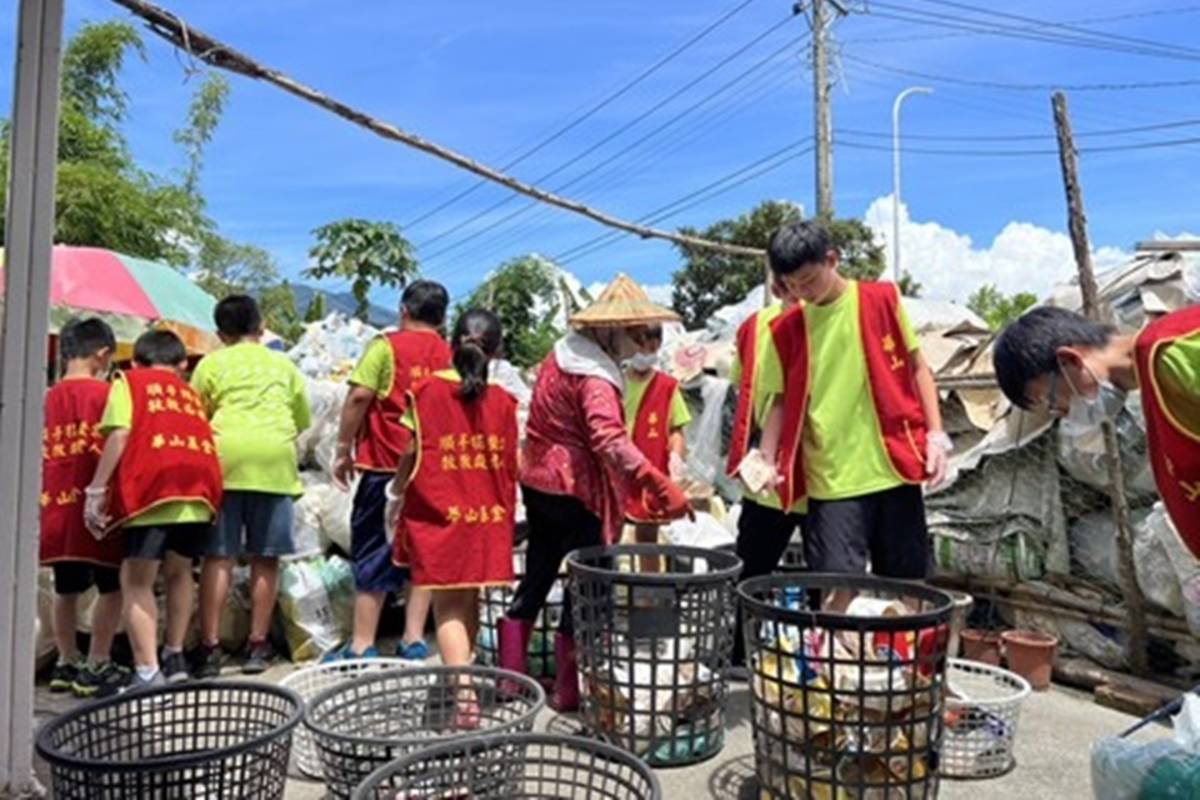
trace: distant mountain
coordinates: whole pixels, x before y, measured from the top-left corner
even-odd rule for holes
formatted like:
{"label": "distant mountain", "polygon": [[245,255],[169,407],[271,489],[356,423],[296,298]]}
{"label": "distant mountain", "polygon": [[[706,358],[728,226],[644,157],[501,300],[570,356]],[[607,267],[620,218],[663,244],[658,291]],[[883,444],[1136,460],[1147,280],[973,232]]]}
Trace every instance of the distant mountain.
{"label": "distant mountain", "polygon": [[[333,292],[320,289],[306,284],[292,283],[291,287],[294,295],[297,312],[303,317],[314,297],[319,293],[324,295],[326,313],[338,312],[347,316],[353,316],[357,305],[353,296],[348,292]],[[397,324],[398,311],[371,303],[368,316],[368,322],[375,327],[385,327]]]}

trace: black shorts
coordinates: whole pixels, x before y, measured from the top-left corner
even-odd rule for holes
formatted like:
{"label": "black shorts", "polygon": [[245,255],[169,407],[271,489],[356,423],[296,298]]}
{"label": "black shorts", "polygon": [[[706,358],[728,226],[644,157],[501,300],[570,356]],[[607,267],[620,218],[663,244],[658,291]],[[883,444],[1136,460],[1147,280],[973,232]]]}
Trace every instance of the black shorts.
{"label": "black shorts", "polygon": [[212,526],[207,523],[190,523],[173,525],[152,525],[141,527],[132,527],[124,529],[127,545],[126,558],[145,559],[162,561],[169,551],[188,559],[194,559],[201,556],[204,543],[210,532]]}
{"label": "black shorts", "polygon": [[810,500],[804,539],[806,564],[815,572],[865,573],[869,562],[873,574],[885,577],[916,580],[926,579],[931,573],[932,559],[921,486],[905,485],[891,489],[857,497],[838,500]]}
{"label": "black shorts", "polygon": [[53,570],[55,593],[59,595],[69,595],[85,593],[94,585],[100,595],[110,594],[120,590],[119,568],[102,566],[88,562],[74,561],[60,561],[50,565]]}

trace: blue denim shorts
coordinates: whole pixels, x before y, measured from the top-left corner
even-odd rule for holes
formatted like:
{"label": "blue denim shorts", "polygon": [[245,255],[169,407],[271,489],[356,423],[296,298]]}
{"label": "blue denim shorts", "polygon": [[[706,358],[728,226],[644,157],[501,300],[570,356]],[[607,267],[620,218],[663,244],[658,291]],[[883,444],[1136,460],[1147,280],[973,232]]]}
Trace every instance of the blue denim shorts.
{"label": "blue denim shorts", "polygon": [[220,558],[234,558],[239,556],[278,557],[292,554],[295,550],[293,539],[293,511],[294,501],[291,496],[250,491],[226,490],[217,519],[204,543],[203,555]]}

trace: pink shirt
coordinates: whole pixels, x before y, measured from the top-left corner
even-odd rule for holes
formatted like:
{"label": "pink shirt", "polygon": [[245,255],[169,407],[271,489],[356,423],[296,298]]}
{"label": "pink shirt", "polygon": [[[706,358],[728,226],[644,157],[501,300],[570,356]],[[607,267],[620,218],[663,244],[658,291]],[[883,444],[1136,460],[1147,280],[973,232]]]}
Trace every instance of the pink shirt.
{"label": "pink shirt", "polygon": [[634,474],[647,460],[629,438],[624,422],[622,401],[618,388],[601,378],[565,373],[558,365],[555,355],[551,354],[542,364],[533,392],[524,445],[520,483],[547,494],[574,496],[602,521],[604,541],[610,544],[618,539],[624,519],[623,509],[626,495],[633,490],[631,483]]}

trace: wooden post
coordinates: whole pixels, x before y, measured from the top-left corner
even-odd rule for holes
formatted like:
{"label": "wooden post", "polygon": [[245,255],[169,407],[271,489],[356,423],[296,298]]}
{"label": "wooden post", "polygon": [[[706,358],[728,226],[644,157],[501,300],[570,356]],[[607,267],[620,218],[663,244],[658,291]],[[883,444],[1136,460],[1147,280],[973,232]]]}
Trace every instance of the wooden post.
{"label": "wooden post", "polygon": [[[1133,538],[1129,515],[1129,508],[1117,435],[1113,422],[1105,420],[1101,426],[1104,438],[1113,517],[1116,527],[1120,586],[1130,622],[1126,644],[1126,661],[1137,675],[1148,675],[1147,628],[1144,598],[1137,583],[1133,552]],[[1060,91],[1051,96],[1068,210],[1068,224],[1077,266],[1084,313],[1090,320],[1103,321],[1108,316],[1101,308],[1091,257],[1083,203],[1077,168],[1077,156],[1072,137],[1065,95]]]}
{"label": "wooden post", "polygon": [[816,201],[818,218],[833,219],[832,153],[832,134],[827,57],[827,37],[828,20],[824,6],[824,0],[811,0],[811,15],[813,72],[814,86],[814,130],[816,161]]}

